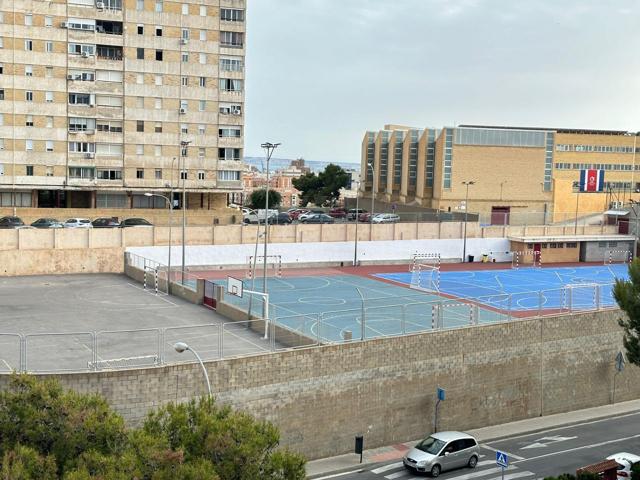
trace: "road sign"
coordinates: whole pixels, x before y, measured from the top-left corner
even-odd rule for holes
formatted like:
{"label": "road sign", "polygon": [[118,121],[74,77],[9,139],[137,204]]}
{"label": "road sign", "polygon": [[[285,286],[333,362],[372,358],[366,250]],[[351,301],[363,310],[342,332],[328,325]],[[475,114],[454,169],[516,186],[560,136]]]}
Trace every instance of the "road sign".
{"label": "road sign", "polygon": [[496,451],[496,461],[497,465],[501,467],[506,468],[508,467],[508,456],[505,452]]}
{"label": "road sign", "polygon": [[437,397],[439,401],[444,401],[446,396],[445,391],[443,388],[438,387],[437,390]]}

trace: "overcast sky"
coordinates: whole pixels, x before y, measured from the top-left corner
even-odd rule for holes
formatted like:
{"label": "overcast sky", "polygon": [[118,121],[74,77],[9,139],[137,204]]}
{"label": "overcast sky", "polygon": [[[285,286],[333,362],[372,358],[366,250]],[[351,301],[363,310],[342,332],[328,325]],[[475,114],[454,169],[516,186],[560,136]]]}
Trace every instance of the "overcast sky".
{"label": "overcast sky", "polygon": [[636,0],[248,0],[247,42],[246,156],[262,156],[260,145],[263,141],[283,142],[276,156],[286,158],[302,157],[313,160],[359,162],[361,141],[365,131],[381,129],[385,123],[438,127],[467,123],[494,125],[640,130],[640,2]]}

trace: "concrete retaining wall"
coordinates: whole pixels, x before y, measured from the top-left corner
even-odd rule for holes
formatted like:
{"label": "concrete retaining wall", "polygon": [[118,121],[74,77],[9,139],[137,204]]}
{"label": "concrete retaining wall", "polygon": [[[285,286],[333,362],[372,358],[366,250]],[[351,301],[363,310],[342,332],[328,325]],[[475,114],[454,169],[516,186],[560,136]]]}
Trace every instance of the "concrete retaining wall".
{"label": "concrete retaining wall", "polygon": [[[440,428],[461,430],[611,403],[615,355],[621,348],[621,331],[617,324],[618,311],[603,312],[528,320],[335,345],[223,360],[206,363],[214,391],[219,400],[274,422],[280,427],[284,444],[313,458],[352,451],[354,435],[365,434],[367,447],[376,447],[423,436],[432,429],[436,387],[446,388],[448,398],[441,406]],[[84,392],[99,392],[132,423],[139,423],[149,409],[169,401],[185,401],[193,394],[204,394],[206,389],[197,363],[159,368],[115,372],[57,375],[65,386]],[[640,369],[628,365],[617,377],[616,401],[640,398]],[[0,376],[0,388],[7,378]]]}

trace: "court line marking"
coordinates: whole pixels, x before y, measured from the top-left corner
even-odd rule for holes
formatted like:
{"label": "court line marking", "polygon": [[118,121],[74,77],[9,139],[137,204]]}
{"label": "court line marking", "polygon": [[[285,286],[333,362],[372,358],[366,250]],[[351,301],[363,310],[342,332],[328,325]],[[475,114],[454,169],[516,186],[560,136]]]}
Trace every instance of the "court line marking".
{"label": "court line marking", "polygon": [[[179,305],[159,295],[157,296],[153,294],[149,294],[164,301],[176,307],[180,306]],[[147,293],[145,289],[137,285],[128,282],[127,284],[137,289],[146,293]]]}

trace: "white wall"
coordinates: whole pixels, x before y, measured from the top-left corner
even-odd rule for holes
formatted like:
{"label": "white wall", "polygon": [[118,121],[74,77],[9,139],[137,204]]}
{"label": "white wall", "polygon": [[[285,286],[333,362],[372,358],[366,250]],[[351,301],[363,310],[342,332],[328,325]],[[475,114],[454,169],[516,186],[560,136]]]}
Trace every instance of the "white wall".
{"label": "white wall", "polygon": [[[435,239],[429,240],[364,241],[358,242],[358,260],[363,262],[384,261],[409,261],[415,253],[440,253],[442,261],[462,259],[463,239]],[[354,258],[354,242],[324,242],[322,243],[275,243],[268,246],[268,255],[280,255],[284,264],[327,262],[343,262],[351,264]],[[246,265],[248,257],[254,254],[255,244],[233,245],[186,246],[185,264],[189,266],[205,266]],[[476,238],[467,240],[467,255],[475,255],[475,261],[479,261],[482,254],[491,254],[498,261],[508,261],[512,257],[507,253],[510,247],[509,240],[502,238]],[[167,247],[128,247],[127,251],[163,264],[167,264],[168,252]],[[171,256],[172,267],[181,265],[181,246],[173,246]],[[258,255],[262,255],[263,249],[262,243],[258,248]]]}

